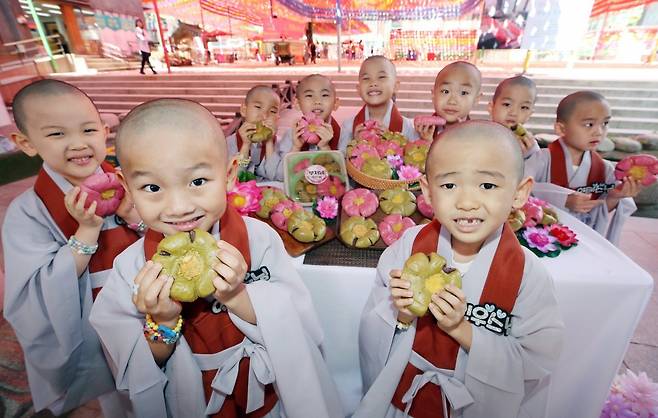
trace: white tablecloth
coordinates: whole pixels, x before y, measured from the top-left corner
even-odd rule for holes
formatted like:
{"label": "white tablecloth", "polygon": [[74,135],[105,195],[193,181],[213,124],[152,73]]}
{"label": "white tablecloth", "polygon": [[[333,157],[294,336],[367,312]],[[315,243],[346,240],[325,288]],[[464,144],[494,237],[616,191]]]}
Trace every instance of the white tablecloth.
{"label": "white tablecloth", "polygon": [[[555,258],[541,258],[554,278],[557,297],[566,327],[565,342],[559,366],[553,377],[548,416],[552,418],[598,418],[611,382],[617,371],[632,335],[650,297],[653,285],[652,277],[615,247],[591,229],[566,213],[559,212],[560,220],[579,235],[580,244]],[[358,355],[358,334],[359,318],[375,277],[375,269],[368,268],[304,265],[303,256],[292,259],[311,293],[325,331],[325,354],[347,410],[351,413],[357,407],[361,394],[361,385]]]}

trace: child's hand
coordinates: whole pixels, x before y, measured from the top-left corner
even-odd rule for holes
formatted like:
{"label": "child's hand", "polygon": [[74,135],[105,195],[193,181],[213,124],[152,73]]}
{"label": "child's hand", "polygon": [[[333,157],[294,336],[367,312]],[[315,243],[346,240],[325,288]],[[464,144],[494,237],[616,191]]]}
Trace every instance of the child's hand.
{"label": "child's hand", "polygon": [[274,137],[276,136],[277,130],[277,123],[275,119],[269,118],[262,121],[263,125],[271,129],[273,133],[271,138],[267,141],[270,142],[274,142]]}
{"label": "child's hand", "polygon": [[81,191],[80,187],[76,186],[65,194],[65,205],[68,212],[78,223],[80,227],[85,227],[91,229],[95,229],[100,230],[103,223],[103,218],[94,214],[98,203],[94,201],[86,210],[84,206],[88,195],[86,191]]}
{"label": "child's hand", "polygon": [[331,150],[329,144],[333,137],[333,129],[329,123],[325,122],[316,130],[316,134],[319,136],[320,140],[317,145],[320,150]]}
{"label": "child's hand", "polygon": [[217,254],[218,260],[213,267],[218,276],[212,280],[216,289],[214,296],[219,302],[230,307],[230,303],[237,294],[244,289],[243,283],[248,267],[245,260],[240,251],[230,244],[221,240],[217,242],[218,249]]}
{"label": "child's hand", "polygon": [[292,136],[293,145],[292,146],[291,152],[297,152],[301,150],[303,146],[304,142],[302,138],[302,133],[304,129],[298,122],[295,126],[295,129]]}
{"label": "child's hand", "polygon": [[250,144],[249,138],[250,138],[252,134],[254,134],[256,130],[256,125],[253,123],[249,122],[244,122],[237,131],[244,140],[243,143],[243,148],[245,144]]}
{"label": "child's hand", "polygon": [[631,177],[625,177],[622,179],[622,183],[608,193],[608,197],[615,199],[619,199],[627,197],[635,197],[639,193],[641,189],[641,185],[639,181]]}
{"label": "child's hand", "polygon": [[442,290],[432,295],[429,309],[436,319],[438,325],[444,332],[449,333],[452,331],[463,321],[467,306],[464,293],[461,289],[453,285],[449,284]]}
{"label": "child's hand", "polygon": [[573,212],[580,213],[589,213],[592,209],[606,202],[602,199],[591,200],[591,194],[587,194],[579,192],[574,192],[567,196],[565,207]]}
{"label": "child's hand", "polygon": [[435,132],[436,132],[436,125],[429,125],[417,123],[416,125],[415,123],[415,129],[418,133],[421,139],[432,142],[431,141],[433,140]]}
{"label": "child's hand", "polygon": [[518,140],[522,150],[523,155],[525,156],[533,147],[536,142],[533,135],[528,132],[524,135],[525,136],[519,137],[517,134],[517,140]]}
{"label": "child's hand", "polygon": [[389,274],[390,276],[389,286],[394,305],[399,310],[398,320],[404,323],[410,323],[416,316],[406,308],[413,303],[413,292],[410,288],[411,283],[407,280],[401,279],[401,270],[391,270]]}
{"label": "child's hand", "polygon": [[169,297],[172,284],[174,279],[165,275],[159,275],[162,269],[161,265],[149,260],[138,273],[134,280],[137,292],[133,294],[132,300],[139,312],[146,314],[150,314],[154,322],[173,328],[177,321],[182,309],[182,305],[178,302],[173,300]]}

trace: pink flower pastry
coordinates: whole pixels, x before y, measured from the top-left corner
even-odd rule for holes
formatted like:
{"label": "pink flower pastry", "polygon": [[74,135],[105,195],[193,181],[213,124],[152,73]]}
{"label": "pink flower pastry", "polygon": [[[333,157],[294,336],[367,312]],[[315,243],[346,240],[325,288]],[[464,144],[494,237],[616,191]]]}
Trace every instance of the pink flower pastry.
{"label": "pink flower pastry", "polygon": [[377,151],[375,147],[366,143],[360,143],[354,147],[349,158],[352,163],[356,168],[361,169],[366,159],[373,158],[380,159],[379,153]]}
{"label": "pink flower pastry", "polygon": [[394,155],[402,156],[403,152],[402,147],[395,142],[391,141],[381,141],[376,147],[378,152],[381,157],[386,157]]}
{"label": "pink flower pastry", "polygon": [[543,208],[539,206],[530,202],[526,202],[522,209],[525,215],[525,221],[522,227],[533,227],[541,223],[543,218],[544,214]]}
{"label": "pink flower pastry", "polygon": [[335,197],[329,196],[325,196],[317,200],[316,210],[320,217],[324,219],[333,219],[337,217],[338,211],[338,202]]}
{"label": "pink flower pastry", "polygon": [[406,181],[419,179],[422,175],[418,168],[412,165],[401,165],[397,171],[398,177],[400,180],[404,180]]}
{"label": "pink flower pastry", "polygon": [[277,228],[287,231],[287,224],[288,220],[293,213],[297,210],[301,210],[302,206],[290,200],[284,200],[275,205],[272,210],[270,214],[270,218]]}
{"label": "pink flower pastry", "polygon": [[85,203],[85,207],[89,207],[94,201],[97,202],[95,213],[100,217],[104,217],[115,213],[125,195],[125,191],[116,174],[103,172],[95,174],[87,178],[80,186],[81,190],[87,192],[87,198]]}
{"label": "pink flower pastry", "polygon": [[442,126],[446,124],[446,120],[439,116],[423,115],[419,115],[414,118],[414,125],[429,125],[427,126],[433,125]]}
{"label": "pink flower pastry", "polygon": [[242,215],[248,215],[257,211],[260,209],[260,201],[262,198],[262,194],[261,190],[257,185],[255,180],[250,180],[252,181],[237,183],[232,190],[228,192],[227,197],[228,202]]}
{"label": "pink flower pastry", "polygon": [[331,196],[336,198],[340,198],[345,192],[345,187],[342,181],[339,177],[335,176],[329,176],[326,180],[319,184],[317,188],[317,194],[320,196]]}
{"label": "pink flower pastry", "polygon": [[652,155],[644,154],[640,154],[627,157],[618,162],[615,168],[615,177],[617,180],[621,180],[625,177],[630,177],[640,182],[644,187],[652,184],[658,179],[658,159]]}
{"label": "pink flower pastry", "polygon": [[364,122],[363,124],[364,128],[356,139],[369,141],[374,143],[378,142],[381,137],[382,131],[379,127],[376,120],[371,119]]}
{"label": "pink flower pastry", "polygon": [[429,219],[433,219],[433,209],[430,203],[428,202],[423,194],[422,194],[418,196],[417,201],[417,207],[420,213],[425,217]]}
{"label": "pink flower pastry", "polygon": [[302,140],[307,143],[312,144],[317,144],[320,140],[320,138],[316,132],[319,127],[323,125],[323,120],[311,112],[304,114],[298,123],[299,126],[303,128],[302,133]]}
{"label": "pink flower pastry", "polygon": [[300,160],[293,168],[293,171],[296,173],[302,172],[306,170],[311,164],[311,159],[308,158]]}
{"label": "pink flower pastry", "polygon": [[343,197],[342,202],[343,208],[349,216],[358,216],[369,217],[376,212],[379,202],[377,195],[368,189],[363,188],[359,188],[347,192]]}
{"label": "pink flower pastry", "polygon": [[390,245],[399,239],[405,230],[415,225],[415,223],[410,217],[403,217],[398,214],[392,214],[383,218],[378,227],[381,237],[386,245]]}

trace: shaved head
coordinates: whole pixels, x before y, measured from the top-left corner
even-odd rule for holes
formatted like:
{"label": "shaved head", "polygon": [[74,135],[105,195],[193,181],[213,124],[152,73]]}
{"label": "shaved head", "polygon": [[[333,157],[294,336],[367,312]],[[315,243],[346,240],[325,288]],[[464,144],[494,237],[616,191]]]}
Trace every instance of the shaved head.
{"label": "shaved head", "polygon": [[504,126],[494,122],[477,120],[478,121],[470,121],[458,124],[451,127],[442,132],[436,140],[431,144],[426,161],[426,171],[428,179],[432,177],[431,173],[434,168],[433,157],[443,152],[447,144],[457,141],[464,143],[468,142],[475,143],[497,143],[496,149],[499,151],[499,157],[511,165],[519,182],[523,178],[524,168],[524,162],[521,148],[512,131]]}
{"label": "shaved head", "polygon": [[463,71],[468,72],[476,83],[476,86],[479,91],[481,84],[481,72],[476,66],[469,62],[465,61],[456,61],[447,65],[440,70],[435,79],[435,88],[440,81],[442,81],[444,77],[451,73],[455,71]]}
{"label": "shaved head", "polygon": [[304,85],[309,82],[313,80],[319,80],[325,83],[329,88],[335,96],[336,93],[335,87],[332,81],[327,77],[323,75],[319,74],[312,74],[304,77],[298,81],[295,90],[295,94],[298,99],[300,98],[304,90]]}
{"label": "shaved head", "polygon": [[148,156],[151,152],[157,158],[157,149],[144,149],[140,144],[143,138],[151,137],[159,132],[166,131],[176,133],[180,141],[189,141],[192,147],[194,141],[210,140],[215,141],[222,151],[223,163],[227,162],[227,146],[224,134],[218,121],[208,109],[198,103],[187,99],[158,99],[144,103],[131,110],[121,123],[116,136],[116,147],[117,157],[122,166],[130,161],[135,154]]}
{"label": "shaved head", "polygon": [[382,55],[373,55],[364,60],[361,65],[360,72],[361,73],[366,64],[377,62],[383,63],[385,67],[391,71],[393,75],[397,76],[396,68],[392,61]]}
{"label": "shaved head", "polygon": [[583,103],[591,102],[595,101],[600,102],[607,102],[604,96],[599,93],[592,91],[578,91],[563,98],[559,103],[557,109],[557,122],[567,122],[570,117],[574,112],[577,106]]}
{"label": "shaved head", "polygon": [[271,87],[264,85],[256,85],[249,90],[246,95],[245,102],[246,103],[248,104],[252,99],[255,94],[261,92],[269,93],[278,98],[278,96]]}
{"label": "shaved head", "polygon": [[536,98],[536,86],[535,82],[531,79],[521,75],[502,80],[497,86],[493,95],[492,102],[496,102],[496,101],[504,91],[507,88],[516,86],[520,86],[525,88],[530,91],[533,98],[533,103]]}

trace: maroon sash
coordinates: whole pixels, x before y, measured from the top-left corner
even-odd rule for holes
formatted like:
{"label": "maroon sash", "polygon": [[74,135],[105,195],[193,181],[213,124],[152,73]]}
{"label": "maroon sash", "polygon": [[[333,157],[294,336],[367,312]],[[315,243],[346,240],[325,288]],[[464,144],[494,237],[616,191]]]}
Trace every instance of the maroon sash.
{"label": "maroon sash", "polygon": [[[337,150],[339,142],[341,130],[340,126],[337,122],[332,115],[331,120],[331,124],[333,132],[333,136],[329,143],[330,149],[333,150]],[[306,142],[301,146],[301,151],[308,151],[310,145]]]}
{"label": "maroon sash", "polygon": [[[236,131],[236,141],[238,152],[241,150],[243,144],[243,140],[239,132],[240,131]],[[265,143],[268,141],[264,141],[260,143],[260,150],[259,163],[264,159],[265,155]],[[273,143],[276,143],[277,138],[275,134],[273,138]]]}
{"label": "maroon sash", "polygon": [[[566,161],[563,148],[560,143],[561,138],[549,144],[548,148],[551,156],[550,179],[551,183],[555,184],[562,187],[569,188],[566,166]],[[605,183],[606,178],[605,171],[605,164],[603,160],[596,151],[590,151],[591,161],[590,171],[588,172],[587,186],[591,186],[595,183]],[[599,193],[592,193],[592,201],[597,199],[602,195]]]}
{"label": "maroon sash", "polygon": [[[183,316],[186,320],[183,329],[183,334],[192,351],[201,354],[213,354],[234,346],[242,342],[245,336],[231,321],[227,312],[223,311],[217,314],[212,312],[212,304],[204,299],[189,303],[183,303]],[[238,375],[232,395],[227,395],[220,411],[211,416],[215,418],[259,418],[271,411],[278,399],[272,384],[265,386],[264,406],[246,415],[248,386],[249,358],[243,358],[240,362]],[[225,212],[220,221],[220,227],[222,239],[237,248],[243,256],[249,267],[251,262],[247,229],[243,219],[233,207],[227,206]],[[151,259],[156,250],[159,243],[164,237],[162,233],[148,230],[145,236],[144,247],[144,253],[147,260]],[[217,370],[202,371],[202,378],[206,402],[208,402],[212,393],[211,385]]]}
{"label": "maroon sash", "polygon": [[[34,191],[46,207],[50,215],[62,232],[67,238],[75,234],[78,228],[79,224],[67,211],[64,200],[64,194],[59,187],[42,167],[38,174],[34,187]],[[111,269],[115,258],[126,248],[136,241],[139,237],[135,231],[131,230],[123,224],[114,228],[100,231],[98,239],[98,251],[91,256],[88,266],[90,273],[95,273]],[[104,172],[114,173],[115,169],[108,162],[104,162],[100,165]],[[92,288],[92,296],[94,300],[102,287]]]}
{"label": "maroon sash", "polygon": [[[523,274],[525,256],[517,238],[507,224],[505,224],[480,299],[480,304],[491,303],[511,314],[517,297]],[[416,332],[412,350],[439,368],[454,370],[460,345],[456,341],[437,326],[435,319],[430,313],[417,319]],[[442,400],[440,385],[426,384],[416,394],[409,414],[416,418],[444,418]],[[439,236],[441,226],[436,219],[421,229],[414,241],[411,254],[419,252],[428,253],[437,251]],[[401,400],[411,386],[414,377],[422,372],[408,362],[392,400],[393,405],[404,412],[406,406]]]}
{"label": "maroon sash", "polygon": [[[403,118],[395,104],[393,104],[391,111],[390,119],[388,129],[389,131],[401,133],[403,129]],[[357,126],[365,122],[365,114],[366,106],[364,105],[357,114],[354,119],[352,129],[354,133]]]}

